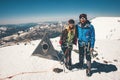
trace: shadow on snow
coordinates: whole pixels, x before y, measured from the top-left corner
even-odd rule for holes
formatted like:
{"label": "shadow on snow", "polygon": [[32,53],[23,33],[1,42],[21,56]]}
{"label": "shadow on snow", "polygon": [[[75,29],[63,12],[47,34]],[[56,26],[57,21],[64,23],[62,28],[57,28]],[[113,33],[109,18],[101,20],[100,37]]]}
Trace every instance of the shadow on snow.
{"label": "shadow on snow", "polygon": [[[111,64],[105,64],[94,61],[93,62],[91,65],[91,70],[92,74],[96,73],[100,73],[103,72],[108,73],[113,71],[117,71],[117,67],[115,65]],[[74,68],[79,68],[79,63],[77,63],[72,66]],[[86,63],[85,65],[84,63],[83,69],[86,69],[87,67]]]}

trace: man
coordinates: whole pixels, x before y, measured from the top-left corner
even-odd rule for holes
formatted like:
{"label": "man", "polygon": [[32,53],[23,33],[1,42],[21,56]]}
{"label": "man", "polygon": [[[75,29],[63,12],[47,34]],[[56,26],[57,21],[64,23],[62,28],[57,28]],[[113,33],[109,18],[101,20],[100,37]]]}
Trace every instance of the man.
{"label": "man", "polygon": [[93,25],[91,25],[91,24],[87,19],[87,15],[85,14],[80,14],[79,18],[79,22],[76,26],[77,35],[78,39],[79,54],[79,68],[82,69],[83,68],[84,60],[84,55],[86,57],[87,63],[86,75],[89,76],[91,76],[91,54],[89,53],[93,52],[94,48],[95,38],[95,31]]}
{"label": "man", "polygon": [[71,52],[73,47],[73,44],[76,44],[77,39],[75,25],[75,21],[72,19],[71,19],[68,21],[68,25],[65,30],[62,31],[62,35],[61,35],[59,43],[61,44],[61,48],[64,54],[65,58],[64,63],[65,61],[65,65],[67,69],[72,70],[71,56]]}

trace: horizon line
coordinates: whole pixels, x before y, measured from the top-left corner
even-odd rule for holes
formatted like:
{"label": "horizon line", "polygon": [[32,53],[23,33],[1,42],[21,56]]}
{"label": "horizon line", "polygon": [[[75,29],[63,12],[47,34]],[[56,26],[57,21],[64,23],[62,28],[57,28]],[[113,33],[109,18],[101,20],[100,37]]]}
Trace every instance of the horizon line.
{"label": "horizon line", "polygon": [[[43,22],[41,23],[46,22],[53,22],[58,21],[62,22],[67,21],[70,19],[74,19],[75,21],[78,20],[80,20],[75,17],[74,18],[66,17],[68,18],[63,17],[65,18],[57,17],[59,18],[54,17],[48,18],[50,17],[46,18],[40,18],[42,19],[38,18],[32,18],[34,19],[30,18],[26,18],[28,19],[24,18],[20,19],[21,18],[17,19],[8,19],[10,20],[6,19],[8,20],[2,20],[4,21],[0,20],[0,25],[4,25],[15,24],[19,24],[32,23],[39,23]],[[120,17],[120,16],[96,16],[94,17],[88,18],[88,20],[93,19],[97,17]],[[31,21],[31,19],[32,19],[32,20]],[[25,22],[25,20],[26,20],[26,21]],[[6,22],[7,21],[9,22]],[[15,22],[16,21],[18,22]]]}

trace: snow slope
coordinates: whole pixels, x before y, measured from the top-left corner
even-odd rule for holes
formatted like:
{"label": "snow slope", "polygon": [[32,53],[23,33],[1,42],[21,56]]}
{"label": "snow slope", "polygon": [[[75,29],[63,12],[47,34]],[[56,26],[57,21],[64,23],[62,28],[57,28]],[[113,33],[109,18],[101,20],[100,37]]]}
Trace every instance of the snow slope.
{"label": "snow slope", "polygon": [[[111,25],[108,31],[108,28],[105,28],[102,30],[101,29],[100,27],[108,23],[100,24],[99,21],[103,20],[111,20],[109,23],[114,23],[114,20],[112,21],[113,18],[109,19],[104,17],[99,18],[95,18],[92,23],[93,24],[94,24],[96,31],[97,41],[96,39],[95,49],[98,53],[98,54],[97,58],[92,59],[92,69],[93,73],[91,77],[86,77],[85,73],[85,69],[83,70],[79,70],[75,69],[72,71],[68,71],[67,69],[67,73],[63,72],[59,73],[55,73],[53,72],[53,68],[59,68],[63,69],[63,67],[59,62],[42,58],[34,56],[31,56],[32,53],[37,46],[39,44],[40,40],[32,41],[33,42],[26,44],[28,45],[24,45],[24,43],[22,43],[19,45],[10,46],[2,48],[0,48],[0,80],[120,80],[120,53],[119,47],[120,48],[119,32],[117,31],[119,28],[118,23],[117,21],[115,25],[118,27],[112,26]],[[58,44],[59,38],[60,37],[56,37],[56,38],[51,39],[51,43],[52,42],[55,49],[59,51],[60,51],[60,45]],[[72,63],[74,64],[78,63],[78,57],[79,55],[73,51],[72,52]],[[115,27],[116,31],[114,33],[110,38],[107,38],[105,37],[109,35],[109,30],[114,29]],[[74,46],[74,49],[77,49],[77,46]],[[102,36],[103,33],[106,34]],[[102,32],[104,31],[106,31],[106,32]]]}
{"label": "snow slope", "polygon": [[92,23],[95,27],[96,35],[96,39],[120,39],[120,20],[119,22],[120,18],[120,17],[97,17],[91,21]]}

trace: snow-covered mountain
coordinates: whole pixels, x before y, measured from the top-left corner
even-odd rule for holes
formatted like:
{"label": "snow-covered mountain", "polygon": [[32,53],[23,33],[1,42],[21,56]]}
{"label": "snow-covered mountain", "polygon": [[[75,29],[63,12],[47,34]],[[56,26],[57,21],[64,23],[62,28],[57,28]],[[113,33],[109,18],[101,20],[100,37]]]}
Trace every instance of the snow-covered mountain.
{"label": "snow-covered mountain", "polygon": [[6,25],[8,24],[4,25],[0,25],[0,47],[11,46],[9,45],[20,44],[18,43],[23,42],[30,41],[40,39],[42,38],[45,32],[50,33],[47,35],[51,38],[59,36],[62,30],[63,26],[65,23],[66,22],[59,22],[61,23],[57,22],[44,22],[40,23],[32,23],[20,24],[8,25],[10,24]]}
{"label": "snow-covered mountain", "polygon": [[[120,24],[119,20],[120,18],[106,17],[99,17],[92,20],[92,23],[95,27],[97,40],[96,38],[95,50],[98,52],[98,56],[97,57],[92,59],[92,69],[93,73],[91,77],[86,77],[85,70],[79,70],[75,69],[72,71],[67,71],[67,73],[63,72],[59,73],[55,73],[53,72],[53,68],[59,68],[63,69],[63,64],[62,66],[59,62],[42,58],[34,56],[31,56],[31,55],[41,40],[38,40],[32,41],[26,45],[25,46],[23,42],[19,45],[10,46],[2,48],[0,48],[0,80],[49,80],[47,79],[52,80],[120,80],[120,53],[119,47],[120,49],[120,38],[119,34]],[[57,38],[52,38],[50,39],[55,49],[59,51],[61,50],[59,43],[59,37],[55,37]],[[72,63],[74,64],[78,63],[79,56],[76,52],[72,51]],[[74,49],[77,49],[77,46],[74,46]],[[112,36],[109,35],[112,34]]]}

